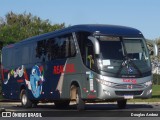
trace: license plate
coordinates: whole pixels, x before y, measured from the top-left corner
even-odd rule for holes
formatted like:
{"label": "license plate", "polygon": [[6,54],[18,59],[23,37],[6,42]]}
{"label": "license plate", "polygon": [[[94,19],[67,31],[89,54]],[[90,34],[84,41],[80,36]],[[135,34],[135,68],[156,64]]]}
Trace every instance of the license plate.
{"label": "license plate", "polygon": [[133,95],[124,95],[124,99],[133,99]]}

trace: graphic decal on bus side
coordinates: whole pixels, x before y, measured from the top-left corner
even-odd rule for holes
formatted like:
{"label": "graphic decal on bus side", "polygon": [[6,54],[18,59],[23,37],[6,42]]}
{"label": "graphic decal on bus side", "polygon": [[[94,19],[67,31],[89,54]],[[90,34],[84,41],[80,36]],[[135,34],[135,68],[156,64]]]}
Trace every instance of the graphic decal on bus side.
{"label": "graphic decal on bus side", "polygon": [[53,66],[53,74],[55,75],[59,75],[60,73],[60,77],[57,85],[56,90],[58,90],[61,95],[62,91],[64,76],[65,74],[74,73],[76,72],[75,67],[75,65],[73,64],[68,64],[66,60],[66,62],[65,65],[59,65]]}
{"label": "graphic decal on bus side", "polygon": [[19,77],[17,78],[21,78],[16,81],[19,82],[23,82],[24,80],[22,79],[26,79],[25,80],[25,82],[29,90],[31,90],[34,97],[37,98],[39,97],[42,91],[42,84],[44,81],[44,71],[43,66],[38,67],[37,65],[33,66],[31,72],[30,77],[30,81],[29,79],[25,68],[23,64],[20,68],[19,66],[16,70],[13,70],[13,69],[9,71],[10,70],[5,71],[8,72],[7,79],[4,79],[3,82],[4,84],[8,84],[9,81],[11,77],[15,78]]}
{"label": "graphic decal on bus side", "polygon": [[93,91],[94,90],[93,77],[93,73],[91,71],[87,71],[86,74],[89,75],[89,79],[90,91]]}
{"label": "graphic decal on bus side", "polygon": [[65,66],[63,65],[55,65],[53,68],[53,74],[60,74],[67,73],[65,74],[70,73],[75,73],[76,71],[75,72],[75,68],[74,64],[65,64]]}
{"label": "graphic decal on bus side", "polygon": [[34,65],[31,71],[30,78],[30,80],[31,90],[34,97],[37,98],[41,95],[42,89],[42,84],[44,81],[44,71],[42,66],[40,67],[39,68],[36,64],[35,67]]}
{"label": "graphic decal on bus side", "polygon": [[[56,90],[58,90],[61,96],[63,83],[64,77],[64,72],[61,72],[61,75],[57,85]],[[62,70],[63,71],[65,71],[67,62],[67,60]],[[54,69],[54,71],[55,71],[55,70]]]}
{"label": "graphic decal on bus side", "polygon": [[4,79],[4,84],[7,84],[11,77],[17,78],[18,77],[22,77],[24,72],[24,66],[22,64],[22,66],[18,68],[15,70],[11,69],[13,70],[10,70],[7,76],[7,79]]}

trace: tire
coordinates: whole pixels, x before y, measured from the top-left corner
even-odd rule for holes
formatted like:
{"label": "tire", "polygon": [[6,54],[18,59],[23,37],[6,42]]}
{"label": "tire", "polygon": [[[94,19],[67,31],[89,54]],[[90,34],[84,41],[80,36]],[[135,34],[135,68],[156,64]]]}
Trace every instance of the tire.
{"label": "tire", "polygon": [[62,100],[58,101],[54,101],[55,107],[57,108],[61,108],[61,109],[69,107],[70,100]]}
{"label": "tire", "polygon": [[77,110],[79,110],[80,111],[85,109],[85,103],[83,99],[82,100],[81,95],[80,88],[79,87],[75,88],[77,89],[76,92],[76,100]]}
{"label": "tire", "polygon": [[38,101],[31,101],[32,103],[32,107],[36,108],[38,103]]}
{"label": "tire", "polygon": [[127,100],[118,100],[117,103],[119,109],[125,109],[126,108]]}
{"label": "tire", "polygon": [[21,103],[22,107],[27,108],[31,108],[32,106],[32,101],[28,98],[27,91],[24,89],[21,90],[21,94],[20,97],[21,95],[20,100],[21,98]]}

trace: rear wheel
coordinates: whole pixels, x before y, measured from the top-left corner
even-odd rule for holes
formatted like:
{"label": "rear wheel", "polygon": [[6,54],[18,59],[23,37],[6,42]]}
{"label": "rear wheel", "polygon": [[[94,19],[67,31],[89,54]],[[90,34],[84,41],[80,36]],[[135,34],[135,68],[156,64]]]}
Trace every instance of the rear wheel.
{"label": "rear wheel", "polygon": [[127,100],[125,99],[123,100],[118,100],[117,103],[119,109],[125,109],[126,108]]}
{"label": "rear wheel", "polygon": [[20,96],[22,107],[28,108],[32,107],[32,102],[28,97],[27,93],[25,89],[22,89],[21,92],[21,96],[20,94],[21,98]]}

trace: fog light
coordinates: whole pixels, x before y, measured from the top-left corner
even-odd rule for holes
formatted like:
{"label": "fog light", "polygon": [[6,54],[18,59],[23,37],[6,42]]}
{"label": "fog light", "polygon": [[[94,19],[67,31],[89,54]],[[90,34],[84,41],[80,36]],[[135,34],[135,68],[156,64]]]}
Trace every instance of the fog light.
{"label": "fog light", "polygon": [[103,91],[106,95],[110,96],[110,92],[106,90],[103,90]]}
{"label": "fog light", "polygon": [[147,87],[152,85],[152,81],[148,81],[144,83],[146,87]]}

